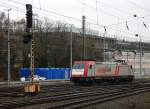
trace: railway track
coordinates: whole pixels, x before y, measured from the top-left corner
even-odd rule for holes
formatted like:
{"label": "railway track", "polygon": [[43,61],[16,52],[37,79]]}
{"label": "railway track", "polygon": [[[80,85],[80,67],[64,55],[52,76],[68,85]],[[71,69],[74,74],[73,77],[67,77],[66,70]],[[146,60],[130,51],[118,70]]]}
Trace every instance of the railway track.
{"label": "railway track", "polygon": [[[81,99],[77,99],[69,100],[70,101],[66,100],[61,103],[57,103],[60,105],[48,106],[50,107],[45,109],[60,109],[61,107],[65,107],[65,109],[80,109],[87,106],[94,104],[100,103],[108,101],[119,98],[124,97],[130,96],[136,94],[138,94],[144,92],[150,91],[150,89],[148,88],[140,88],[142,89],[137,89],[133,90],[130,92],[123,91],[117,92],[106,93],[96,94],[98,93],[86,95],[86,97]],[[82,95],[81,97],[83,97]]]}
{"label": "railway track", "polygon": [[[17,100],[7,101],[0,102],[0,109],[8,109],[25,107],[35,105],[47,104],[48,105],[47,109],[59,109],[63,107],[65,107],[65,109],[73,109],[80,108],[93,104],[95,104],[111,100],[123,97],[130,96],[136,94],[145,92],[150,91],[150,85],[148,82],[144,82],[141,84],[137,82],[130,84],[111,85],[107,85],[83,86],[78,86],[70,84],[58,85],[48,85],[42,86],[42,91],[39,95],[31,97],[24,97]],[[14,92],[13,92],[14,94],[16,93]],[[1,96],[1,92],[0,94]]]}
{"label": "railway track", "polygon": [[150,91],[150,86],[149,81],[144,81],[140,82],[136,81],[135,82],[128,84],[120,84],[112,85],[108,84],[89,86],[79,86],[71,84],[56,84],[46,85],[42,86],[42,91],[37,95],[32,97],[28,96],[23,95],[25,94],[20,94],[21,92],[21,88],[13,87],[12,86],[9,90],[6,88],[0,88],[0,97],[5,97],[9,96],[14,97],[19,96],[21,97],[17,99],[9,100],[5,101],[5,100],[0,101],[0,109],[5,109],[26,107],[30,106],[35,105],[47,104],[48,107],[46,108],[51,109],[59,109],[63,107],[70,109],[80,108],[93,104],[95,104],[111,100],[136,94],[145,92]]}

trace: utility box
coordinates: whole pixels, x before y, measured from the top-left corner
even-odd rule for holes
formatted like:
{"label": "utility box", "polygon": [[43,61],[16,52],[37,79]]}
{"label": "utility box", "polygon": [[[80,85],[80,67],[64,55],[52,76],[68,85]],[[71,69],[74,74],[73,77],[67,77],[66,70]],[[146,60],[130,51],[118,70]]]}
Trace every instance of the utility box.
{"label": "utility box", "polygon": [[24,87],[24,92],[27,93],[36,93],[40,92],[40,84],[38,83],[28,83],[30,84],[25,84]]}

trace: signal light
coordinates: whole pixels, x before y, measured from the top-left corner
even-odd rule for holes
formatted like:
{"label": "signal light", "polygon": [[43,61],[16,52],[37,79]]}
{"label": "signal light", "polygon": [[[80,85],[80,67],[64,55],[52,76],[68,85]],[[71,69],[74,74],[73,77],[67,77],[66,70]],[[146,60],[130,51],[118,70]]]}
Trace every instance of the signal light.
{"label": "signal light", "polygon": [[26,4],[26,11],[27,9],[26,16],[27,24],[27,28],[32,28],[32,5],[30,4]]}
{"label": "signal light", "polygon": [[31,34],[27,34],[25,35],[24,36],[23,43],[27,44],[27,43],[31,42],[32,38],[32,35]]}

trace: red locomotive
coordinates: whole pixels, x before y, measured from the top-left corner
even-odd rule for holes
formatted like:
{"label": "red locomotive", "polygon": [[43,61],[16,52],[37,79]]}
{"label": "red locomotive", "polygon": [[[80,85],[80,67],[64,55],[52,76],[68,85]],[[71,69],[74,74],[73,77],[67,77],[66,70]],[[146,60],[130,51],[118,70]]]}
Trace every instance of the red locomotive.
{"label": "red locomotive", "polygon": [[87,82],[115,82],[128,81],[132,81],[134,79],[134,75],[132,66],[130,65],[129,65],[123,61],[121,62],[104,62],[88,61],[75,61],[73,66],[71,80],[72,81],[76,83]]}

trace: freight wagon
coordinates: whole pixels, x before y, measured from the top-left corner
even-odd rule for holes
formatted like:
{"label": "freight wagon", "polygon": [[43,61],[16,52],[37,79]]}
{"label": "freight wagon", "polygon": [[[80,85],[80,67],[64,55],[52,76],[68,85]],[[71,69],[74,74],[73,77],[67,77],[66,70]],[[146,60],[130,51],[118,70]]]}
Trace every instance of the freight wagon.
{"label": "freight wagon", "polygon": [[124,62],[103,62],[87,61],[75,61],[73,67],[72,71],[71,80],[72,81],[76,83],[91,82],[111,82],[111,83],[115,82],[128,81],[132,81],[134,79],[134,75],[132,65],[129,65],[123,61]]}

